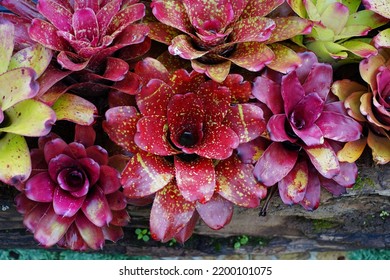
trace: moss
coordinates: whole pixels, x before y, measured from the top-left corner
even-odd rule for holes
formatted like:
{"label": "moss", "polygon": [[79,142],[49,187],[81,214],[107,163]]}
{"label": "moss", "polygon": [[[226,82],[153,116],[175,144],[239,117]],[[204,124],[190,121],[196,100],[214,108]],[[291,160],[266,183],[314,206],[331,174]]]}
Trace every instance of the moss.
{"label": "moss", "polygon": [[353,260],[390,260],[390,250],[388,249],[367,249],[365,250],[361,250],[353,251],[348,253],[348,259]]}
{"label": "moss", "polygon": [[312,220],[312,222],[314,231],[318,233],[323,231],[329,229],[335,228],[338,224],[335,222],[329,220],[319,219],[316,219]]}
{"label": "moss", "polygon": [[371,178],[367,177],[361,177],[360,174],[357,178],[355,183],[353,187],[354,190],[362,190],[364,188],[370,187],[374,187],[375,185],[374,181]]}

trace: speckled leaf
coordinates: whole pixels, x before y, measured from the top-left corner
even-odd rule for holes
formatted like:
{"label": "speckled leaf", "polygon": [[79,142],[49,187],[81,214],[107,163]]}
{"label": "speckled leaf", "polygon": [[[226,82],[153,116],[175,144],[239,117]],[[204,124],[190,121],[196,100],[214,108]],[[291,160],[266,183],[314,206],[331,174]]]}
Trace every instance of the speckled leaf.
{"label": "speckled leaf", "polygon": [[256,138],[262,134],[266,128],[266,124],[263,116],[263,112],[261,108],[255,105],[249,104],[237,104],[236,106],[232,106],[229,111],[224,121],[226,125],[233,129],[238,136],[240,140],[240,144],[243,143],[248,142]]}
{"label": "speckled leaf", "polygon": [[240,18],[244,18],[258,16],[265,16],[269,14],[270,13],[284,2],[284,0],[259,0],[253,1],[255,0],[249,0]]}
{"label": "speckled leaf", "polygon": [[288,205],[301,202],[305,196],[307,185],[308,187],[309,176],[308,169],[306,161],[302,160],[297,162],[292,170],[279,182],[278,187],[280,196],[283,202]]}
{"label": "speckled leaf", "polygon": [[0,180],[6,184],[12,185],[16,185],[28,179],[30,175],[31,171],[31,162],[29,150],[26,142],[23,136],[7,133],[0,140]]}
{"label": "speckled leaf", "polygon": [[273,19],[262,17],[251,17],[245,18],[240,20],[233,25],[233,30],[231,34],[230,34],[232,42],[251,42],[249,41],[263,42],[269,39],[275,27],[275,23]]}
{"label": "speckled leaf", "polygon": [[175,173],[176,184],[185,200],[190,201],[198,201],[202,203],[209,201],[214,193],[214,191],[216,184],[214,165],[212,160],[200,157],[194,160],[189,161],[185,161],[181,159],[177,156],[174,157]]}
{"label": "speckled leaf", "polygon": [[362,138],[360,139],[355,141],[349,142],[347,142],[341,150],[337,152],[337,156],[339,161],[342,162],[347,162],[352,163],[356,161],[361,155],[363,152],[367,142],[367,138]]}
{"label": "speckled leaf", "polygon": [[47,22],[37,18],[32,20],[31,25],[29,29],[29,34],[32,39],[37,42],[52,50],[61,51],[67,49],[65,42],[62,38],[57,35],[57,29],[51,24]]}
{"label": "speckled leaf", "polygon": [[267,192],[265,187],[257,181],[253,175],[253,164],[243,164],[237,156],[234,155],[226,160],[222,161],[216,166],[217,184],[217,191],[221,196],[234,204],[242,207],[253,208],[259,206],[260,200],[264,198]]}
{"label": "speckled leaf", "polygon": [[288,0],[285,2],[287,2],[294,12],[300,16],[300,17],[305,18],[307,17],[306,9],[302,0]]}
{"label": "speckled leaf", "polygon": [[390,18],[390,15],[389,4],[387,0],[363,0],[362,2],[366,8],[375,12],[387,18]]}
{"label": "speckled leaf", "polygon": [[57,62],[64,68],[68,70],[75,71],[80,71],[86,68],[89,62],[89,60],[83,60],[75,54],[70,52],[65,51],[61,51],[57,56]]}
{"label": "speckled leaf", "polygon": [[287,17],[279,17],[273,19],[276,25],[272,31],[272,35],[270,37],[266,42],[268,44],[284,41],[298,35],[310,34],[312,27],[312,22],[308,20],[298,17],[292,16]]}
{"label": "speckled leaf", "polygon": [[325,141],[324,144],[315,146],[304,146],[304,150],[305,150],[314,166],[318,171],[322,175],[327,178],[332,178],[340,172],[340,166],[335,152],[330,145]]}
{"label": "speckled leaf", "polygon": [[34,234],[35,239],[39,241],[44,247],[49,247],[55,244],[63,237],[70,226],[74,222],[74,217],[71,218],[67,217],[62,217],[55,214],[53,209],[54,208],[50,207],[41,218],[36,226]]}
{"label": "speckled leaf", "polygon": [[135,3],[132,5],[128,5],[117,13],[112,20],[107,29],[107,34],[111,34],[111,36],[115,37],[131,24],[143,18],[145,14],[145,5],[142,3]]}
{"label": "speckled leaf", "polygon": [[28,99],[20,102],[15,105],[11,107],[6,111],[8,116],[10,119],[10,125],[0,128],[0,132],[6,132],[18,134],[20,135],[36,137],[45,135],[50,132],[52,125],[56,122],[56,117],[54,111],[48,106],[42,103],[32,99]]}
{"label": "speckled leaf", "polygon": [[221,63],[215,64],[204,64],[196,60],[191,60],[191,65],[193,69],[199,73],[205,74],[211,79],[216,82],[220,83],[224,82],[224,81],[230,72],[231,62],[229,61],[225,61]]}
{"label": "speckled leaf", "polygon": [[390,141],[388,138],[379,136],[370,131],[369,132],[367,142],[368,146],[371,148],[374,161],[378,164],[387,164],[390,160]]}
{"label": "speckled leaf", "polygon": [[138,149],[134,141],[134,136],[136,132],[136,125],[138,121],[141,116],[137,111],[135,107],[123,106],[112,108],[106,111],[105,116],[106,119],[103,123],[103,128],[113,142],[120,146],[126,150],[132,152],[136,152]]}
{"label": "speckled leaf", "polygon": [[183,229],[190,220],[195,210],[195,202],[190,202],[186,201],[175,184],[169,184],[159,191],[156,194],[151,211],[150,218],[150,225],[151,237],[156,240],[163,242],[166,242],[173,238],[179,231]]}
{"label": "speckled leaf", "polygon": [[231,95],[231,103],[245,103],[249,101],[252,97],[252,85],[253,84],[248,81],[244,80],[244,77],[238,74],[229,74],[226,78],[222,83],[222,85],[227,87],[230,91]]}
{"label": "speckled leaf", "polygon": [[203,221],[211,228],[215,230],[218,230],[222,228],[226,225],[230,223],[231,219],[232,219],[234,206],[233,203],[225,199],[221,195],[215,194],[211,199],[211,200],[204,204],[196,203],[196,209],[200,216]]}
{"label": "speckled leaf", "polygon": [[380,32],[379,33],[378,35],[374,37],[374,42],[376,47],[379,48],[381,47],[390,48],[390,28],[388,28]]}
{"label": "speckled leaf", "polygon": [[[187,14],[184,4],[180,1],[171,0],[159,1],[154,1],[151,5],[154,16],[161,22],[169,26],[176,28],[185,33],[190,32],[192,26]],[[174,14],[176,16],[170,16]]]}
{"label": "speckled leaf", "polygon": [[317,209],[320,203],[321,184],[320,183],[319,179],[315,170],[314,171],[312,167],[310,169],[309,167],[308,178],[308,182],[304,198],[300,201],[300,205],[304,207],[306,210],[311,211]]}
{"label": "speckled leaf", "polygon": [[244,43],[237,44],[237,47],[231,56],[226,58],[235,64],[250,71],[258,71],[262,69],[273,60],[275,55],[271,49],[264,44],[259,42],[248,42]]}
{"label": "speckled leaf", "polygon": [[274,59],[266,66],[269,68],[284,74],[288,73],[294,70],[302,64],[302,62],[300,58],[295,51],[281,44],[273,43],[275,44],[268,45],[268,46],[273,52],[275,56]]}
{"label": "speckled leaf", "polygon": [[[150,153],[162,156],[168,156],[173,155],[178,153],[179,151],[174,148],[171,144],[168,139],[169,134],[168,131],[168,123],[167,118],[163,116],[156,115],[154,116],[147,116],[140,119],[137,123],[137,131],[134,137],[134,141],[139,148]],[[150,133],[151,130],[154,133]]]}
{"label": "speckled leaf", "polygon": [[[202,143],[196,147],[193,148],[193,152],[199,155],[207,158],[216,159],[226,159],[232,155],[233,151],[239,144],[239,139],[236,133],[230,128],[224,125],[212,124],[214,125],[209,125],[205,128],[204,137]],[[187,147],[188,152],[192,151]]]}
{"label": "speckled leaf", "polygon": [[[140,76],[143,81],[144,84],[146,84],[153,79],[161,80],[162,81],[167,82],[169,78],[169,72],[165,66],[159,61],[155,59],[150,57],[146,57],[137,63],[135,66],[134,72],[138,75]],[[141,94],[137,95],[138,96]]]}
{"label": "speckled leaf", "polygon": [[124,194],[129,198],[141,198],[152,194],[166,186],[174,177],[174,168],[172,164],[167,161],[162,157],[157,156],[141,151],[132,157],[125,168],[122,173],[121,183],[123,184]]}
{"label": "speckled leaf", "polygon": [[39,44],[21,50],[12,56],[9,66],[9,70],[22,67],[30,67],[36,71],[36,77],[40,77],[48,66],[51,60],[52,56],[52,52],[48,49]]}
{"label": "speckled leaf", "polygon": [[171,98],[175,93],[170,86],[167,85],[164,81],[157,79],[150,79],[145,86],[143,86],[140,92],[136,97],[138,107],[140,111],[143,116],[155,115],[166,116],[167,112],[168,103]]}
{"label": "speckled leaf", "polygon": [[269,187],[280,181],[284,177],[290,172],[295,165],[298,157],[298,153],[296,151],[292,151],[285,148],[282,143],[274,142],[267,148],[256,164],[254,170],[254,174],[257,180],[265,185]]}
{"label": "speckled leaf", "polygon": [[1,19],[0,20],[0,74],[1,74],[7,71],[9,63],[10,60],[13,52],[14,44],[14,39],[15,31],[14,26],[11,22]]}
{"label": "speckled leaf", "polygon": [[97,109],[94,104],[81,97],[69,93],[65,93],[53,104],[52,108],[55,112],[58,120],[65,120],[70,121],[76,123],[80,125],[89,125],[94,122],[94,118],[97,113]]}
{"label": "speckled leaf", "polygon": [[62,30],[68,32],[73,32],[72,23],[72,10],[70,10],[57,1],[49,0],[40,0],[37,4],[37,8],[39,12],[53,24],[57,29]]}
{"label": "speckled leaf", "polygon": [[199,58],[203,56],[209,52],[207,51],[202,51],[197,49],[193,47],[192,38],[187,35],[182,35],[176,36],[171,42],[171,44],[168,49],[171,54],[173,55],[177,55],[184,59],[188,59],[190,60]]}
{"label": "speckled leaf", "polygon": [[104,236],[101,228],[96,226],[85,217],[84,214],[80,213],[79,214],[75,220],[75,224],[85,242],[89,245],[88,246],[95,250],[101,250],[103,247],[105,242],[104,240]]}
{"label": "speckled leaf", "polygon": [[266,149],[269,143],[270,142],[266,139],[262,137],[259,137],[247,143],[240,144],[237,148],[237,155],[242,162],[248,164],[255,164],[259,159],[262,155]]}
{"label": "speckled leaf", "polygon": [[96,226],[101,227],[110,223],[113,217],[111,210],[105,195],[103,191],[100,187],[96,186],[91,190],[90,190],[81,208],[85,216]]}
{"label": "speckled leaf", "polygon": [[179,30],[172,27],[164,24],[160,22],[146,22],[148,23],[144,23],[149,27],[150,30],[148,35],[152,40],[163,43],[163,44],[170,45],[172,40],[177,36],[181,34],[182,34]]}
{"label": "speckled leaf", "polygon": [[10,107],[23,100],[27,99],[32,98],[37,94],[39,87],[38,83],[35,81],[35,71],[30,68],[18,68],[4,73],[0,75],[0,85],[1,83],[0,92],[0,107],[2,111],[6,110]]}

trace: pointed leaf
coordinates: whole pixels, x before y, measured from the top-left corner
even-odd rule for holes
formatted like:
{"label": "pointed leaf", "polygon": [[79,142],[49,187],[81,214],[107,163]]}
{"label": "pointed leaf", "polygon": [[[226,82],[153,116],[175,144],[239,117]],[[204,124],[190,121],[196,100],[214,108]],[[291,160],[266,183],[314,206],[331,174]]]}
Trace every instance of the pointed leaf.
{"label": "pointed leaf", "polygon": [[305,91],[298,78],[297,73],[294,71],[284,76],[283,75],[281,86],[281,92],[284,103],[284,112],[285,112],[288,117],[294,109],[296,105],[300,102],[305,95]]}
{"label": "pointed leaf", "polygon": [[29,67],[35,70],[36,74],[36,77],[40,77],[46,69],[51,61],[52,57],[52,52],[48,49],[39,44],[35,44],[35,45],[28,48],[23,49],[13,55],[9,65],[9,70],[22,67]]}
{"label": "pointed leaf", "polygon": [[28,136],[36,137],[45,135],[49,133],[53,124],[55,123],[56,119],[55,114],[51,108],[43,103],[37,101],[35,100],[29,99],[20,102],[15,105],[7,110],[7,114],[11,121],[10,125],[5,127],[0,128],[0,132],[7,132],[21,135]]}
{"label": "pointed leaf", "polygon": [[200,203],[204,203],[210,200],[214,192],[216,184],[215,173],[213,162],[211,159],[202,158],[200,157],[194,160],[189,161],[185,161],[181,159],[177,156],[174,157],[175,172],[175,176],[176,182],[181,194],[185,200],[190,201],[199,201]]}
{"label": "pointed leaf", "polygon": [[341,3],[337,2],[328,5],[324,11],[321,15],[321,22],[322,22],[324,26],[333,30],[335,34],[339,34],[343,29],[348,20],[349,15],[349,11],[348,7]]}
{"label": "pointed leaf", "polygon": [[367,140],[367,138],[362,138],[355,141],[349,142],[345,144],[343,148],[339,151],[337,153],[338,160],[341,162],[347,162],[352,163],[356,161],[362,154],[366,146]]}
{"label": "pointed leaf", "polygon": [[299,56],[291,49],[281,44],[275,43],[267,46],[273,51],[273,52],[275,56],[273,60],[267,65],[267,67],[281,73],[285,74],[290,72],[294,70],[299,67],[302,63],[302,62]]}
{"label": "pointed leaf", "polygon": [[73,222],[75,217],[63,217],[56,215],[52,207],[50,207],[45,213],[39,221],[39,222],[36,226],[34,234],[35,239],[39,241],[43,246],[48,247],[52,246],[58,242],[65,234],[68,229]]}
{"label": "pointed leaf", "polygon": [[340,172],[340,165],[334,150],[332,148],[326,141],[324,144],[315,146],[304,146],[304,148],[314,166],[318,171],[318,172],[326,178],[332,178]]}
{"label": "pointed leaf", "polygon": [[136,125],[140,117],[140,115],[137,111],[135,107],[125,106],[121,106],[112,108],[106,111],[105,116],[106,119],[103,123],[103,128],[113,142],[123,148],[127,151],[133,152],[137,151],[137,147],[134,141],[134,136],[136,132]]}
{"label": "pointed leaf", "polygon": [[25,195],[30,199],[37,202],[52,202],[53,198],[53,193],[56,186],[56,185],[51,179],[48,172],[42,172],[37,174],[31,178],[27,181],[25,187],[24,186]]}
{"label": "pointed leaf", "polygon": [[367,43],[357,40],[349,40],[341,44],[344,47],[354,54],[360,57],[365,58],[369,57],[378,53],[377,49],[373,46]]}
{"label": "pointed leaf", "polygon": [[101,165],[100,168],[99,186],[101,187],[105,195],[106,194],[110,194],[116,192],[121,186],[120,179],[120,175],[117,170],[110,166],[105,165]]}
{"label": "pointed leaf", "polygon": [[175,240],[182,244],[190,238],[196,226],[199,219],[199,214],[195,211],[189,222],[185,225],[185,227],[178,232],[174,237]]}
{"label": "pointed leaf", "polygon": [[306,188],[306,192],[304,197],[301,201],[300,203],[306,210],[311,211],[317,209],[319,205],[320,201],[320,199],[321,185],[316,172],[310,168],[308,174],[308,183]]}
{"label": "pointed leaf", "polygon": [[32,39],[37,42],[50,49],[58,51],[67,50],[68,48],[66,42],[61,37],[57,35],[57,28],[51,24],[47,22],[37,18],[32,20],[31,25],[29,29],[29,34]]}
{"label": "pointed leaf", "polygon": [[53,198],[53,206],[54,212],[58,215],[62,217],[72,217],[76,215],[76,214],[80,209],[85,199],[85,196],[79,197],[75,197],[68,192],[57,186],[54,191]]}
{"label": "pointed leaf", "polygon": [[222,228],[226,225],[230,223],[233,215],[233,203],[225,199],[221,196],[216,194],[207,203],[203,204],[197,203],[196,205],[196,209],[200,216],[203,221],[211,228],[215,230],[218,230]]}
{"label": "pointed leaf", "polygon": [[390,12],[388,8],[388,4],[390,4],[385,0],[363,0],[362,2],[366,8],[379,14],[387,18],[390,18]]}
{"label": "pointed leaf", "polygon": [[97,109],[94,104],[90,102],[85,99],[75,95],[67,93],[65,93],[56,101],[52,107],[56,114],[58,120],[65,120],[70,121],[76,123],[80,125],[90,125],[94,122],[94,118],[97,113]]}
{"label": "pointed leaf", "polygon": [[138,107],[140,111],[143,116],[153,115],[157,115],[166,116],[167,112],[168,103],[171,98],[175,93],[170,86],[163,81],[158,79],[150,79],[145,86],[143,86],[140,92],[136,97]]}
{"label": "pointed leaf", "polygon": [[103,227],[102,230],[104,237],[104,239],[109,240],[115,243],[116,242],[123,238],[124,234],[122,227],[113,225],[109,225],[108,227]]}
{"label": "pointed leaf", "polygon": [[272,18],[275,23],[275,27],[272,31],[272,35],[270,37],[265,43],[270,44],[277,42],[281,42],[294,37],[298,35],[309,34],[312,28],[312,22],[306,19],[294,16],[289,16],[283,17]]}
{"label": "pointed leaf", "polygon": [[388,28],[382,31],[376,36],[374,38],[375,47],[379,48],[381,47],[390,48],[390,28]]}
{"label": "pointed leaf", "polygon": [[204,64],[196,60],[191,60],[191,65],[194,70],[199,73],[205,74],[211,79],[216,82],[220,83],[224,82],[226,78],[230,72],[231,62],[229,61],[225,61],[221,63],[215,64]]}
{"label": "pointed leaf", "polygon": [[179,231],[183,229],[190,220],[195,210],[195,202],[190,202],[186,201],[175,184],[169,184],[157,192],[152,207],[150,217],[150,229],[152,238],[162,242],[166,242],[173,238]]}
{"label": "pointed leaf", "polygon": [[287,119],[285,115],[286,114],[277,114],[272,116],[269,120],[267,124],[267,129],[271,140],[277,142],[281,142],[288,141],[292,143],[296,143],[297,139],[290,136],[286,131],[286,125]]}
{"label": "pointed leaf", "polygon": [[174,178],[174,170],[173,165],[161,157],[146,153],[141,151],[131,158],[129,162],[122,173],[121,181],[123,185],[125,195],[130,198],[141,198],[154,193],[168,184]]}
{"label": "pointed leaf", "polygon": [[248,208],[253,208],[259,206],[260,200],[264,198],[267,192],[265,187],[262,184],[258,183],[253,175],[253,164],[245,164],[240,161],[239,158],[234,155],[226,160],[222,161],[216,166],[217,184],[217,191],[222,197],[237,205]]}
{"label": "pointed leaf", "polygon": [[257,180],[262,183],[266,186],[270,187],[284,178],[292,169],[294,167],[298,157],[298,153],[296,151],[292,151],[285,149],[282,143],[274,142],[267,148],[256,164],[254,170],[254,174]]}
{"label": "pointed leaf", "polygon": [[252,1],[248,1],[246,6],[241,16],[243,18],[257,16],[265,16],[272,12],[275,9],[281,5],[284,1],[285,0],[260,0],[254,1],[250,0]]}
{"label": "pointed leaf", "polygon": [[387,164],[390,160],[390,140],[386,137],[382,137],[377,135],[371,131],[369,131],[367,142],[372,151],[372,155],[374,160],[377,164]]}
{"label": "pointed leaf", "polygon": [[[154,116],[147,116],[140,119],[137,123],[137,132],[134,137],[134,140],[138,147],[145,151],[161,156],[167,156],[176,154],[180,151],[178,151],[172,147],[168,140],[168,128],[167,121],[166,117],[156,115]],[[149,133],[154,130],[153,134]]]}
{"label": "pointed leaf", "polygon": [[258,76],[254,81],[252,93],[258,100],[267,105],[267,107],[271,110],[273,114],[279,114],[283,113],[283,100],[281,96],[280,90],[280,86],[281,85],[266,77]]}
{"label": "pointed leaf", "polygon": [[39,12],[53,24],[57,29],[65,31],[69,33],[73,31],[72,24],[72,11],[62,5],[58,1],[50,0],[40,0],[37,4],[37,8]]}
{"label": "pointed leaf", "polygon": [[273,19],[262,17],[250,17],[241,19],[234,24],[232,33],[230,34],[231,38],[231,42],[237,42],[235,43],[244,42],[251,42],[249,41],[263,42],[269,39],[275,27],[275,23]]}
{"label": "pointed leaf", "polygon": [[298,161],[292,170],[279,182],[278,187],[280,196],[283,202],[288,205],[295,204],[300,202],[305,198],[306,189],[308,185],[309,177],[308,168],[306,163],[303,159],[302,161]]}
{"label": "pointed leaf", "polygon": [[38,91],[39,87],[38,83],[35,80],[36,75],[34,70],[31,68],[25,68],[23,67],[6,72],[0,75],[0,82],[1,86],[0,91],[0,110],[5,111],[10,107],[23,100],[35,97]]}
{"label": "pointed leaf", "polygon": [[88,194],[81,208],[86,217],[96,226],[101,227],[110,223],[113,218],[113,216],[103,190],[99,186],[95,186]]}
{"label": "pointed leaf", "polygon": [[275,55],[272,51],[266,44],[258,42],[247,42],[243,43],[239,43],[234,51],[231,56],[225,58],[229,60],[233,63],[237,65],[250,71],[259,71],[262,69],[273,60]]}
{"label": "pointed leaf", "polygon": [[14,42],[15,30],[14,26],[11,22],[1,19],[0,20],[0,74],[2,74],[7,71],[9,63],[10,60],[13,52],[14,46]]}
{"label": "pointed leaf", "polygon": [[171,54],[173,55],[177,55],[184,59],[188,59],[190,60],[199,58],[203,56],[209,52],[207,51],[202,51],[197,49],[193,47],[192,39],[188,36],[183,34],[183,35],[176,36],[172,41],[171,44],[168,49]]}
{"label": "pointed leaf", "polygon": [[85,242],[87,243],[89,247],[95,250],[100,250],[102,249],[105,242],[104,240],[104,236],[101,228],[96,226],[91,222],[81,213],[80,213],[75,220],[75,224],[80,233],[80,234]]}
{"label": "pointed leaf", "polygon": [[30,175],[31,171],[31,161],[28,147],[24,137],[15,134],[7,133],[0,140],[0,180],[6,184],[11,185],[16,185],[27,180]]}
{"label": "pointed leaf", "polygon": [[[182,2],[171,0],[166,1],[155,1],[151,4],[153,15],[161,22],[171,27],[178,29],[183,32],[189,33],[192,27],[191,23],[187,15],[187,12]],[[174,13],[174,17],[169,15],[173,15]]]}
{"label": "pointed leaf", "polygon": [[233,129],[233,130],[238,136],[240,140],[240,143],[248,142],[258,137],[264,132],[266,124],[263,116],[263,112],[260,107],[250,104],[240,104],[231,107],[224,121],[226,125]]}

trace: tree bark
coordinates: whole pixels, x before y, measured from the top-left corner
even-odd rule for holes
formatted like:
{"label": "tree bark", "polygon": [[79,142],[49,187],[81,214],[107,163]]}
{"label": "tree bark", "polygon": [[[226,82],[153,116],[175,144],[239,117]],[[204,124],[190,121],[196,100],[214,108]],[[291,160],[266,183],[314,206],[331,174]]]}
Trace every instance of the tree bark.
{"label": "tree bark", "polygon": [[[195,256],[229,254],[276,255],[282,253],[306,253],[316,251],[345,251],[370,248],[390,248],[390,169],[388,165],[382,166],[374,165],[368,156],[359,161],[359,179],[356,185],[345,194],[339,197],[334,197],[322,189],[320,208],[312,212],[308,212],[298,205],[290,206],[285,206],[276,194],[272,199],[265,217],[259,216],[259,209],[250,209],[236,208],[231,223],[219,231],[212,230],[199,220],[193,236],[183,245],[171,243],[164,244],[151,240],[147,242],[136,240],[135,228],[148,228],[149,207],[143,207],[127,206],[132,219],[130,224],[125,229],[125,237],[116,244],[107,242],[103,252],[125,254],[133,256],[148,255],[153,257],[180,256]],[[12,187],[2,187],[0,194],[0,248],[8,249],[23,248],[39,248],[39,244],[34,240],[31,233],[26,230],[22,222],[22,215],[17,212],[14,206],[13,199],[15,192]],[[251,242],[237,249],[232,248],[238,236],[247,236]],[[48,250],[59,250],[57,247]]]}

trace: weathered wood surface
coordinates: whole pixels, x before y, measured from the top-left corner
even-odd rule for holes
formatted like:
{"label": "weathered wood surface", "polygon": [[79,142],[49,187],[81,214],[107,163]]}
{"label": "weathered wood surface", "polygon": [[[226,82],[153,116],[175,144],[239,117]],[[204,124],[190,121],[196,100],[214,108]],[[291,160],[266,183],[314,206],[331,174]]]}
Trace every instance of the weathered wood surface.
{"label": "weathered wood surface", "polygon": [[[176,256],[195,256],[223,254],[242,254],[277,255],[281,253],[302,253],[314,251],[325,251],[350,250],[370,248],[390,248],[390,215],[390,181],[390,166],[377,166],[360,160],[359,169],[360,182],[346,194],[336,198],[331,196],[323,189],[320,207],[312,212],[308,212],[298,205],[294,206],[285,206],[277,195],[272,199],[266,217],[259,217],[259,209],[247,209],[237,208],[229,225],[218,231],[210,230],[202,221],[197,225],[194,236],[183,246],[171,246],[153,241],[144,242],[136,239],[135,229],[147,227],[149,211],[148,207],[139,207],[129,206],[128,210],[132,218],[132,222],[125,230],[125,237],[116,244],[107,242],[103,252],[126,254],[135,256],[146,255],[157,257]],[[16,212],[12,199],[14,191],[10,188],[1,189],[0,200],[0,248],[40,248],[36,242],[22,224],[22,216]],[[224,241],[242,235],[247,235],[254,240],[258,237],[268,241],[266,246],[255,244],[244,246],[239,250],[234,250],[232,244]],[[216,240],[222,243],[218,251],[215,250]],[[49,250],[59,250],[53,248]]]}

